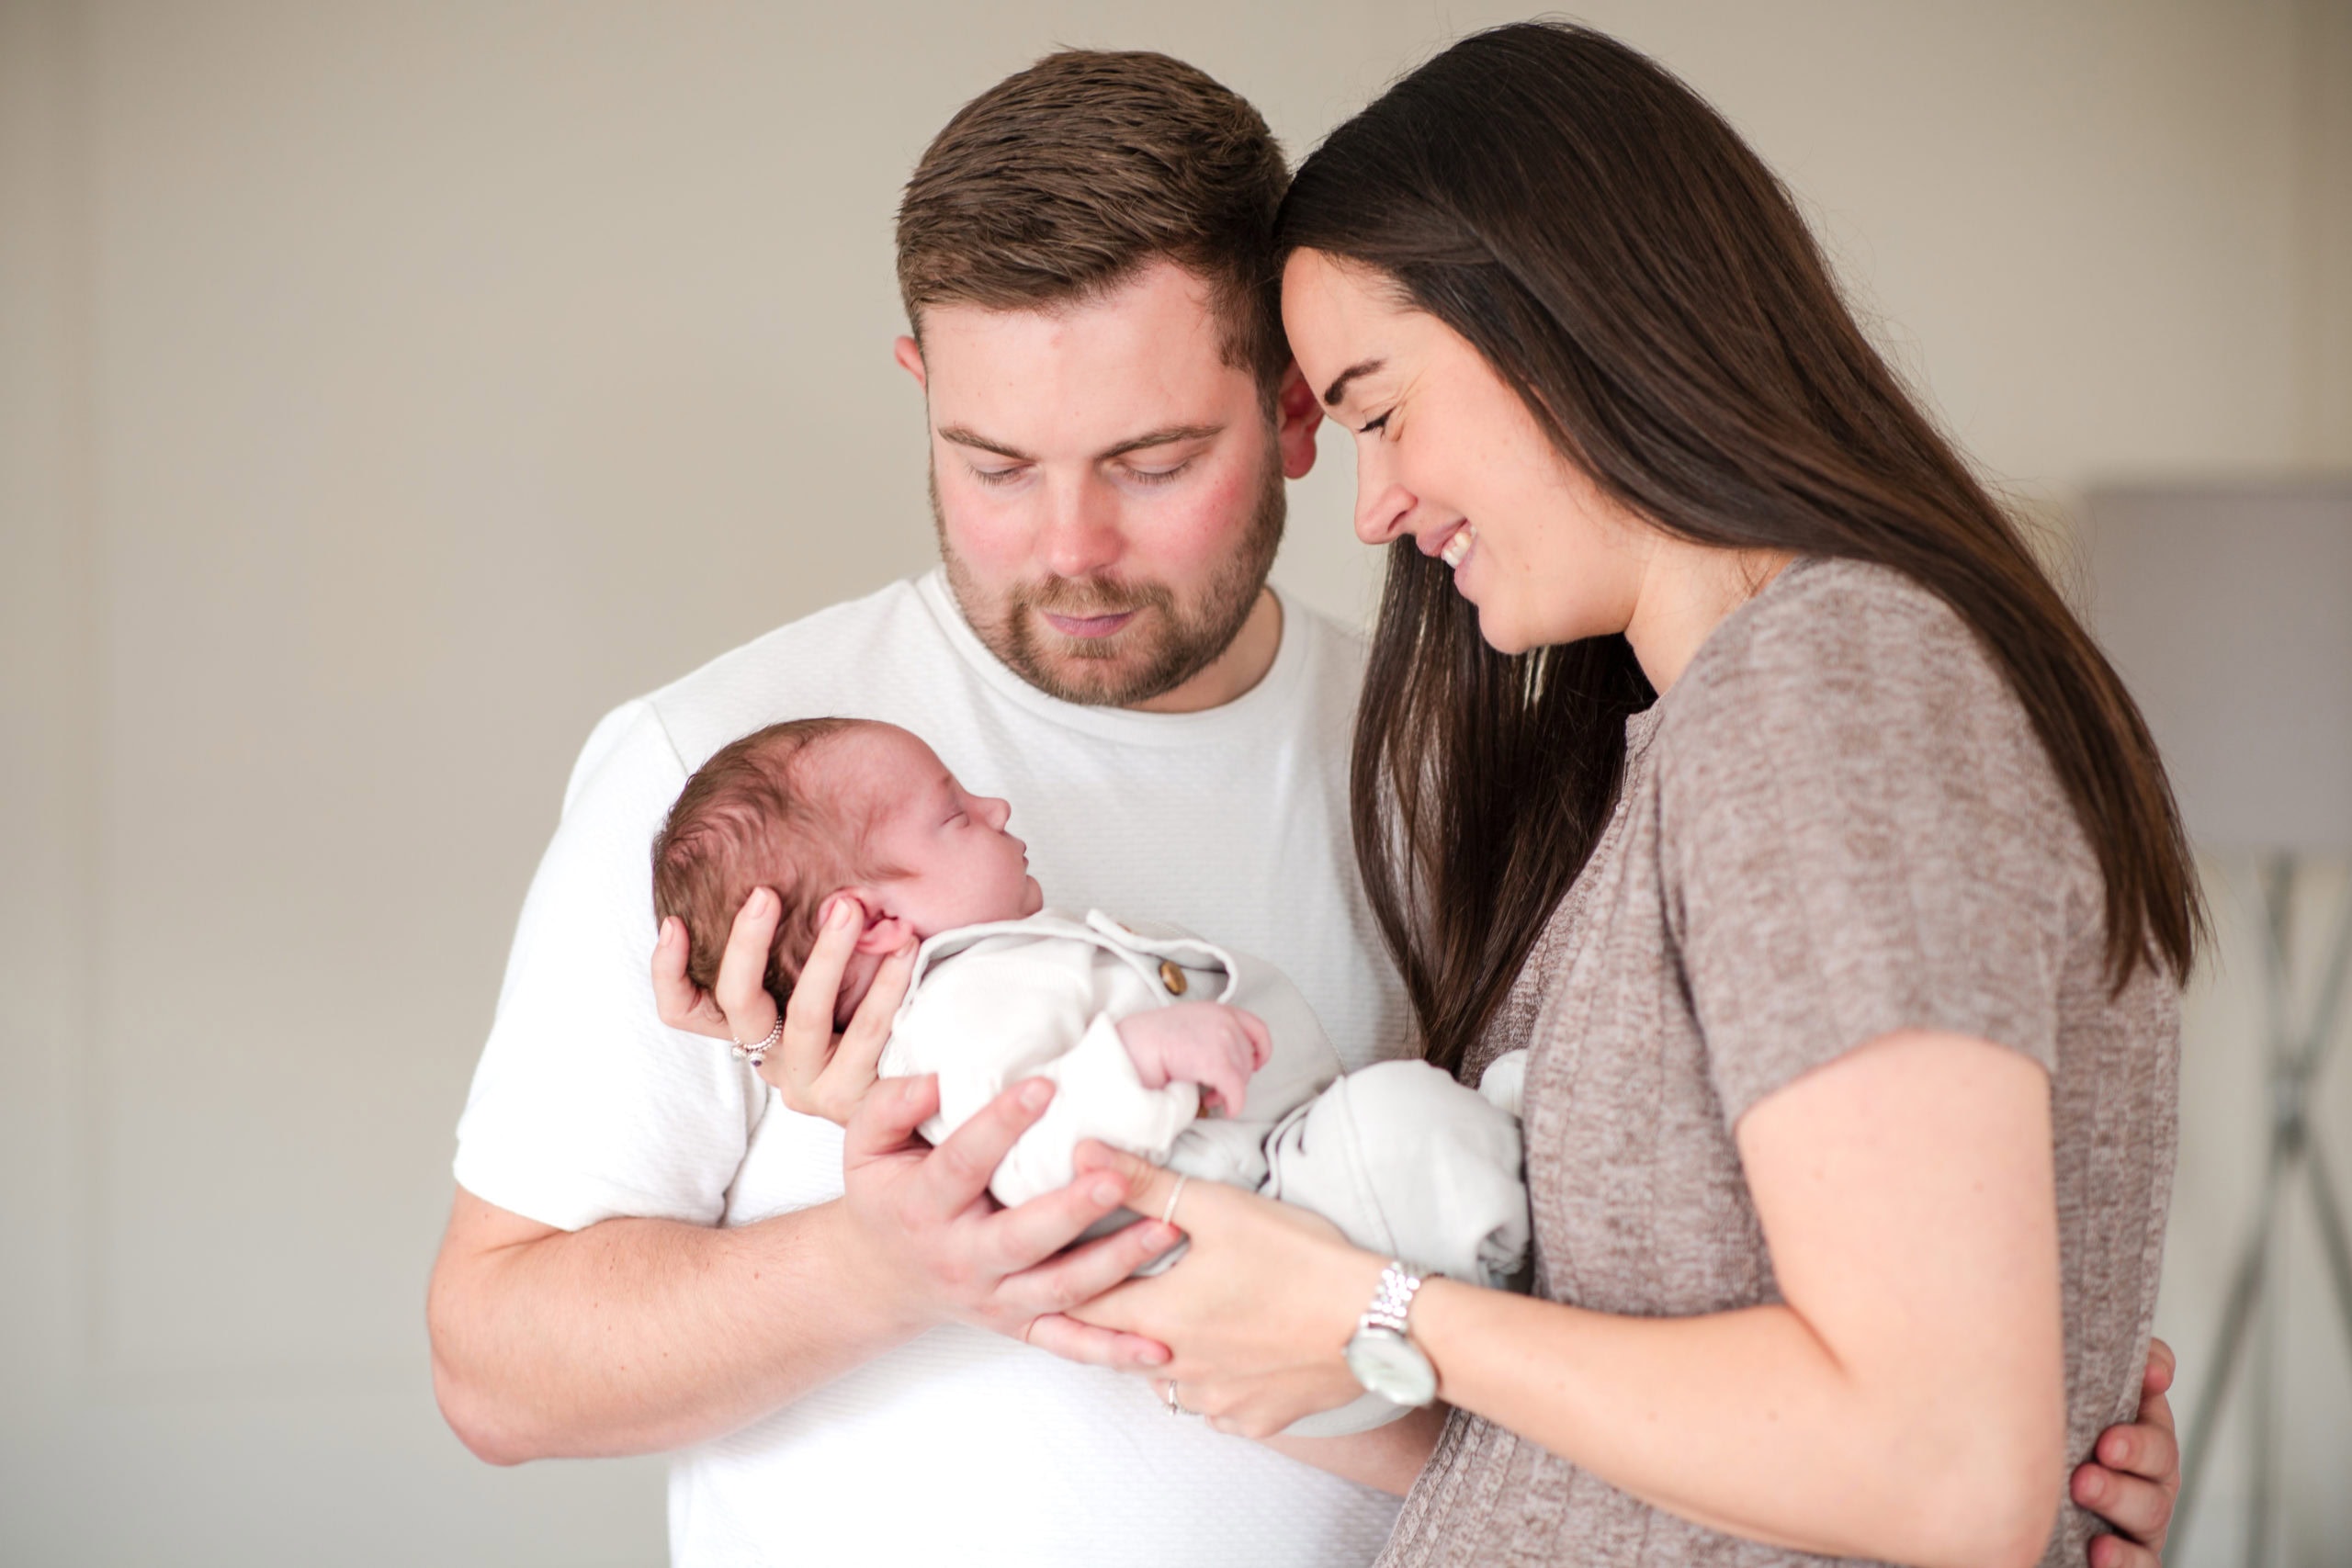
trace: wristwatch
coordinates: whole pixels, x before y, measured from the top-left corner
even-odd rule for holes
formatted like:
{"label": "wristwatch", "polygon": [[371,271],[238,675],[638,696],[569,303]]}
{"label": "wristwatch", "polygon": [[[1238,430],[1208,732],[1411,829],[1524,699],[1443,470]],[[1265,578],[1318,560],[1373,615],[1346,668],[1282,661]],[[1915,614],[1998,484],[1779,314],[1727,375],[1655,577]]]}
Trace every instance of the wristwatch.
{"label": "wristwatch", "polygon": [[1408,1323],[1411,1302],[1423,1282],[1420,1271],[1400,1259],[1391,1261],[1383,1271],[1373,1301],[1346,1346],[1343,1356],[1350,1370],[1364,1388],[1402,1407],[1423,1407],[1435,1401],[1438,1378],[1428,1358],[1408,1337]]}

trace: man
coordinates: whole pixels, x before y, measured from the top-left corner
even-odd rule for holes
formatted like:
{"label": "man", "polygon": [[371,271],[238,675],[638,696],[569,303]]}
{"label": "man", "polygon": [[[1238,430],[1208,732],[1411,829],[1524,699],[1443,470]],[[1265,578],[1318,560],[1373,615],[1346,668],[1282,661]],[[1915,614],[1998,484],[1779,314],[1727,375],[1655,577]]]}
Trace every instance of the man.
{"label": "man", "polygon": [[[454,1427],[487,1459],[673,1450],[673,1550],[676,1561],[1363,1563],[1394,1515],[1388,1497],[1168,1416],[1141,1380],[1056,1359],[1014,1338],[1041,1313],[1108,1287],[1149,1255],[1140,1235],[1023,1278],[1111,1207],[1079,1189],[1025,1207],[1017,1225],[945,1214],[922,1237],[844,1185],[840,1130],[783,1109],[725,1048],[662,1027],[650,991],[649,845],[687,773],[721,744],[777,718],[830,712],[894,720],[923,737],[975,791],[1009,797],[1041,882],[1057,903],[1184,923],[1272,960],[1295,978],[1351,1066],[1408,1051],[1405,1009],[1359,896],[1346,827],[1346,739],[1361,660],[1353,638],[1266,590],[1290,478],[1308,471],[1318,415],[1283,344],[1269,245],[1286,168],[1260,116],[1205,76],[1162,56],[1066,53],[1009,80],[962,111],[924,156],[899,216],[899,273],[915,333],[897,354],[927,393],[943,571],[793,624],[604,720],[587,744],[526,909],[460,1137],[458,1202],[433,1295],[436,1383]],[[997,1127],[1030,1117],[1009,1096]]]}
{"label": "man", "polygon": [[[942,570],[786,626],[601,722],[571,775],[562,821],[527,897],[494,1025],[460,1129],[457,1199],[431,1296],[436,1391],[454,1428],[487,1460],[673,1450],[672,1551],[677,1562],[1364,1563],[1378,1551],[1395,1506],[1376,1491],[1167,1415],[1137,1377],[1154,1349],[1058,1318],[1167,1244],[1153,1224],[1061,1254],[1121,1193],[1080,1184],[1001,1213],[981,1197],[994,1161],[1043,1107],[1017,1087],[934,1154],[903,1147],[925,1107],[902,1085],[875,1094],[850,1132],[788,1110],[722,1047],[663,1026],[646,979],[654,945],[647,850],[687,773],[725,742],[779,718],[830,713],[893,720],[923,737],[974,791],[1006,797],[1053,900],[1185,924],[1272,960],[1296,980],[1350,1066],[1408,1051],[1407,1011],[1359,894],[1346,824],[1347,738],[1361,664],[1354,640],[1264,586],[1283,525],[1283,480],[1309,470],[1318,412],[1283,345],[1269,243],[1286,171],[1260,116],[1209,78],[1164,56],[1065,51],[967,105],[926,152],[899,212],[899,276],[914,333],[896,352],[926,393]],[[1290,1449],[1341,1473],[1396,1483],[1390,1436]]]}

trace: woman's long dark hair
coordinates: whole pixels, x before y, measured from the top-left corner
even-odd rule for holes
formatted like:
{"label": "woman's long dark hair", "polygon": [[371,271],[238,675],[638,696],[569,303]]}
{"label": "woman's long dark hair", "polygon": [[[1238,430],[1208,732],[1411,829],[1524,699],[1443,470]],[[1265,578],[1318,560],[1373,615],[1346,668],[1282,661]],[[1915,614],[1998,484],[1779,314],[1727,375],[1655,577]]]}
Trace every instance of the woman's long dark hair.
{"label": "woman's long dark hair", "polygon": [[[1471,36],[1417,70],[1332,134],[1300,169],[1281,214],[1280,243],[1369,265],[1473,344],[1516,391],[1560,451],[1615,499],[1665,532],[1708,546],[1785,550],[1883,564],[1934,592],[1971,626],[2025,705],[2102,868],[2109,977],[2119,988],[2143,962],[2186,976],[2204,925],[2183,827],[2146,727],[2121,683],[1996,502],[1866,340],[1786,190],[1730,127],[1679,79],[1630,48],[1581,27],[1527,22]],[[1354,741],[1354,839],[1374,914],[1402,971],[1431,1060],[1457,1071],[1597,840],[1621,784],[1624,719],[1654,695],[1622,636],[1504,657],[1487,648],[1441,563],[1394,545]]]}

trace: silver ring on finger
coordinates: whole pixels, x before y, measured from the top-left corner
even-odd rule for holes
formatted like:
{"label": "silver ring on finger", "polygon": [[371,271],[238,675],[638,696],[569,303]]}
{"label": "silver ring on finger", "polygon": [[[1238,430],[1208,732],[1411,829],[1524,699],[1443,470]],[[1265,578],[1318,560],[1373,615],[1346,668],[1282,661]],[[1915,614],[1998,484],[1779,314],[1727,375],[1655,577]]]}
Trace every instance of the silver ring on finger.
{"label": "silver ring on finger", "polygon": [[1163,1224],[1172,1225],[1180,1199],[1189,1176],[1180,1173],[1172,1189],[1161,1218]]}
{"label": "silver ring on finger", "polygon": [[1170,1380],[1166,1385],[1164,1393],[1166,1406],[1170,1414],[1180,1416],[1191,1414],[1181,1405],[1178,1396],[1176,1381]]}
{"label": "silver ring on finger", "polygon": [[767,1054],[774,1049],[780,1040],[784,1031],[784,1021],[780,1013],[775,1025],[764,1039],[753,1043],[749,1043],[734,1039],[730,1034],[731,1053],[736,1059],[747,1061],[755,1070],[763,1065]]}

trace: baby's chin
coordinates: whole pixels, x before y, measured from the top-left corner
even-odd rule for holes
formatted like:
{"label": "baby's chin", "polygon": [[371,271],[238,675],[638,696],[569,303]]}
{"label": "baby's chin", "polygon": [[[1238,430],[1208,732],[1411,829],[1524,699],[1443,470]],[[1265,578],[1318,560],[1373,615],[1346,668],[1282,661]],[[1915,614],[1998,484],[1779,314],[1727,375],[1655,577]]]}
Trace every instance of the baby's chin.
{"label": "baby's chin", "polygon": [[1024,877],[1023,895],[1023,906],[1017,918],[1024,918],[1039,913],[1045,907],[1041,886],[1035,876]]}

